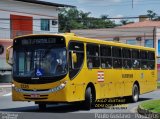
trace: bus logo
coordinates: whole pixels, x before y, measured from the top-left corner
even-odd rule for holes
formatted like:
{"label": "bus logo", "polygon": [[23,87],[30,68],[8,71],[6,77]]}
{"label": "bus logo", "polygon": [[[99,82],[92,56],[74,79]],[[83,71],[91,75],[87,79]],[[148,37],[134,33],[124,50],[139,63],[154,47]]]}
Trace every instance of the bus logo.
{"label": "bus logo", "polygon": [[98,82],[104,82],[104,72],[102,71],[98,71]]}

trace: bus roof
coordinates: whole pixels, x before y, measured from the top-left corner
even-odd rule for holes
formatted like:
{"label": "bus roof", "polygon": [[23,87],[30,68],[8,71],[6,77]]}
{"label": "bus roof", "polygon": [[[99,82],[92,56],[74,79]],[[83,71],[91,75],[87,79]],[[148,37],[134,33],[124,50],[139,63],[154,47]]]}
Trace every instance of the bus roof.
{"label": "bus roof", "polygon": [[124,47],[128,48],[139,49],[146,50],[155,51],[155,48],[151,48],[142,46],[132,45],[119,42],[109,41],[98,39],[87,38],[78,36],[71,34],[66,34],[64,35],[69,35],[71,38],[72,39],[84,42],[93,43],[104,44],[114,46]]}
{"label": "bus roof", "polygon": [[122,47],[128,48],[139,49],[146,50],[155,51],[155,48],[151,48],[142,46],[132,45],[118,42],[110,41],[103,40],[97,39],[87,38],[78,36],[73,33],[63,33],[61,34],[34,34],[19,36],[15,38],[15,39],[31,36],[61,36],[65,37],[68,41],[69,42],[70,40],[83,41],[81,42],[95,43],[108,45]]}

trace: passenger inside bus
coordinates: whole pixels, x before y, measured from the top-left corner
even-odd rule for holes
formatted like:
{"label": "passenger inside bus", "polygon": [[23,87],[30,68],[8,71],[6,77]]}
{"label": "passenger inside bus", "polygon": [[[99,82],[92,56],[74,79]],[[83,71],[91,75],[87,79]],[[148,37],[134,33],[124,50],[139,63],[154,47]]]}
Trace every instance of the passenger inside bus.
{"label": "passenger inside bus", "polygon": [[124,62],[124,68],[128,69],[129,68],[130,68],[128,64],[128,61],[126,59]]}

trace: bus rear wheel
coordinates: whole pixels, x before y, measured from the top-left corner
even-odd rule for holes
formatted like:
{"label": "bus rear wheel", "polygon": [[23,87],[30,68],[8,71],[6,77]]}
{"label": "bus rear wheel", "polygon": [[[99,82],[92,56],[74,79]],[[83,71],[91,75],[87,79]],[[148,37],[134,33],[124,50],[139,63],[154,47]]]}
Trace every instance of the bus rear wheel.
{"label": "bus rear wheel", "polygon": [[139,99],[139,88],[137,84],[134,84],[132,90],[132,94],[131,98],[132,102],[137,102]]}
{"label": "bus rear wheel", "polygon": [[93,102],[93,95],[90,87],[89,87],[86,89],[85,96],[84,106],[86,110],[90,110]]}
{"label": "bus rear wheel", "polygon": [[39,108],[39,110],[45,110],[46,108],[46,104],[38,104]]}

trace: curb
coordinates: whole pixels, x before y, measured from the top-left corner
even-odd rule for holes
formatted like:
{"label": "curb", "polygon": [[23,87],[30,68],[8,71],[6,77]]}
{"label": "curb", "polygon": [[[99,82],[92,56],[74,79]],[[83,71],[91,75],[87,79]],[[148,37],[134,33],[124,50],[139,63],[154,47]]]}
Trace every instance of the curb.
{"label": "curb", "polygon": [[137,112],[142,115],[153,119],[160,119],[160,113],[158,113],[152,112],[146,109],[143,109],[143,108],[140,104],[137,109]]}

